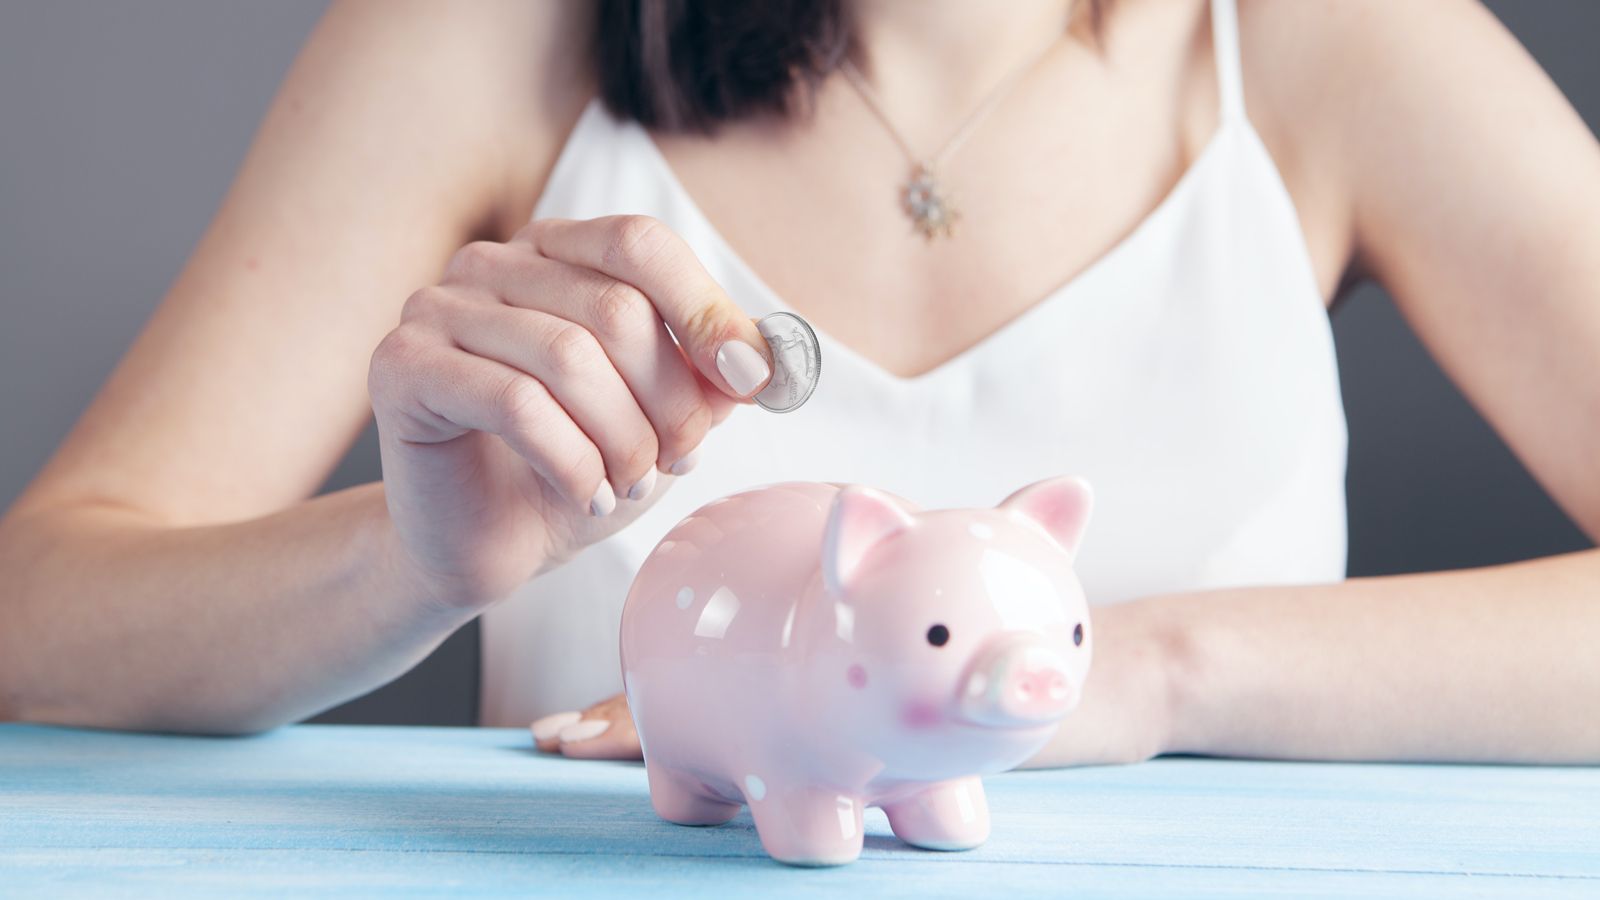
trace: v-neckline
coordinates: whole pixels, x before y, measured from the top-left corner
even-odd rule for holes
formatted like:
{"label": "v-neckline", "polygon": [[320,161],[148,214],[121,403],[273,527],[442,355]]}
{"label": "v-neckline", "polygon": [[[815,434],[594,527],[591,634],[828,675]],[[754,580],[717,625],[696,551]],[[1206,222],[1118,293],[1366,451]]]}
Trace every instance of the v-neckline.
{"label": "v-neckline", "polygon": [[1092,280],[1126,256],[1162,222],[1174,215],[1180,204],[1216,157],[1239,120],[1223,117],[1206,142],[1161,200],[1118,240],[1064,282],[985,335],[929,369],[907,377],[894,372],[819,327],[802,312],[789,305],[733,247],[686,188],[648,131],[635,120],[613,120],[637,141],[682,209],[686,212],[738,274],[752,285],[771,312],[789,312],[807,320],[823,347],[824,359],[834,354],[850,360],[876,378],[903,390],[938,381],[975,363],[984,354],[1011,341],[1069,302],[1085,282]]}

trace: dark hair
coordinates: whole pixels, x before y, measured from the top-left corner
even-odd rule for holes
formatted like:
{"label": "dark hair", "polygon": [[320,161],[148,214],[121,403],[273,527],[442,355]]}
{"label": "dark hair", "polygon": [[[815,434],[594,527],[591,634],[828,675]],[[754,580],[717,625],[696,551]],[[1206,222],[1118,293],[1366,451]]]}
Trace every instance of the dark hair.
{"label": "dark hair", "polygon": [[[763,113],[789,114],[808,97],[808,90],[839,66],[853,41],[848,0],[600,0],[594,57],[600,96],[611,113],[663,131],[713,132],[719,124]],[[1086,0],[1089,27],[1098,43],[1103,12],[1110,0]]]}
{"label": "dark hair", "polygon": [[851,40],[845,0],[600,0],[595,55],[600,96],[612,113],[662,130],[712,132],[721,123],[764,113],[789,114],[804,95],[796,89],[809,87],[831,72],[843,58]]}

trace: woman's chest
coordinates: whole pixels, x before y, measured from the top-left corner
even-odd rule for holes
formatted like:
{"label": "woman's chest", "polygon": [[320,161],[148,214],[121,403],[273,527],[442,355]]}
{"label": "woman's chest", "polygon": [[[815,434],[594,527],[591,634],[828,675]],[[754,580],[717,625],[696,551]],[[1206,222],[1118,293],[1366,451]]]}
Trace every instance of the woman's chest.
{"label": "woman's chest", "polygon": [[[670,173],[739,258],[790,306],[877,366],[902,378],[918,375],[978,346],[987,338],[1118,254],[1133,255],[1150,267],[1172,262],[1142,251],[1140,232],[1183,198],[1185,182],[1215,174],[1198,170],[1240,161],[1214,161],[1222,135],[1208,51],[1170,69],[1131,79],[1103,60],[1070,58],[1000,106],[935,173],[942,192],[958,213],[950,234],[927,238],[918,233],[904,207],[904,192],[914,165],[860,100],[836,80],[821,89],[813,116],[801,122],[735,127],[713,140],[659,135],[654,144]],[[1310,254],[1318,296],[1329,298],[1348,251],[1336,235],[1341,222],[1326,204],[1308,204],[1291,229],[1293,255]],[[1272,157],[1251,158],[1260,178],[1278,181]]]}
{"label": "woman's chest", "polygon": [[[905,210],[904,193],[914,166],[877,119],[841,85],[822,90],[814,116],[804,123],[730,130],[713,141],[669,135],[654,139],[673,174],[734,250],[778,295],[820,327],[896,376],[916,376],[959,354],[1071,282],[1131,235],[1169,196],[1209,145],[1217,123],[1199,110],[1194,126],[1176,121],[1156,90],[1080,83],[1064,96],[1048,80],[1007,99],[935,171],[938,190],[957,213],[949,234],[925,238]],[[1079,82],[1106,77],[1088,67],[1056,75]]]}

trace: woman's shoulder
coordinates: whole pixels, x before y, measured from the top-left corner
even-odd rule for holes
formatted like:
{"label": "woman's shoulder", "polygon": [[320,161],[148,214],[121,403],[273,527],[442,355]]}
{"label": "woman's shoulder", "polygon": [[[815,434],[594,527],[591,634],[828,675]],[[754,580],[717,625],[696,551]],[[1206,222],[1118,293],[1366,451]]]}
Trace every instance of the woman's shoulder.
{"label": "woman's shoulder", "polygon": [[1373,93],[1403,88],[1430,76],[1437,78],[1442,61],[1459,61],[1466,49],[1456,40],[1468,33],[1479,40],[1485,31],[1504,31],[1478,0],[1409,0],[1404,4],[1385,0],[1341,0],[1319,3],[1283,3],[1272,0],[1238,0],[1238,20],[1247,102],[1259,127],[1291,131],[1345,128],[1371,101]]}
{"label": "woman's shoulder", "polygon": [[384,130],[397,151],[429,154],[435,164],[478,181],[471,194],[495,205],[468,213],[496,235],[507,237],[525,222],[571,128],[594,89],[590,49],[595,17],[593,5],[585,0],[484,0],[468,4],[441,0],[335,0],[306,43],[291,75],[307,95],[346,95],[348,103],[307,103],[328,108],[355,107],[368,126]]}
{"label": "woman's shoulder", "polygon": [[[1355,252],[1358,198],[1377,169],[1411,166],[1426,137],[1418,133],[1422,117],[1413,114],[1419,106],[1458,107],[1470,104],[1471,79],[1458,76],[1481,65],[1504,65],[1504,49],[1516,42],[1477,0],[1341,0],[1319,3],[1284,3],[1273,0],[1238,0],[1239,41],[1246,106],[1251,124],[1269,150],[1298,210],[1314,259],[1349,260]],[[1335,288],[1345,272],[1318,271],[1325,288]],[[1486,48],[1492,60],[1474,57]]]}

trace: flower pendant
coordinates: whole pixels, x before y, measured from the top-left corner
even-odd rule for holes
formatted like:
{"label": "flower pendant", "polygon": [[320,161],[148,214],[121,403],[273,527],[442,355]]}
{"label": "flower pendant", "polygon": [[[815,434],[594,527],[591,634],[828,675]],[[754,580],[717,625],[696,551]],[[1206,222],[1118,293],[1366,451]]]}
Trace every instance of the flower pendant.
{"label": "flower pendant", "polygon": [[915,229],[929,242],[936,236],[950,236],[959,215],[949,196],[945,194],[934,173],[928,166],[919,164],[914,169],[902,193],[903,209],[912,220]]}

